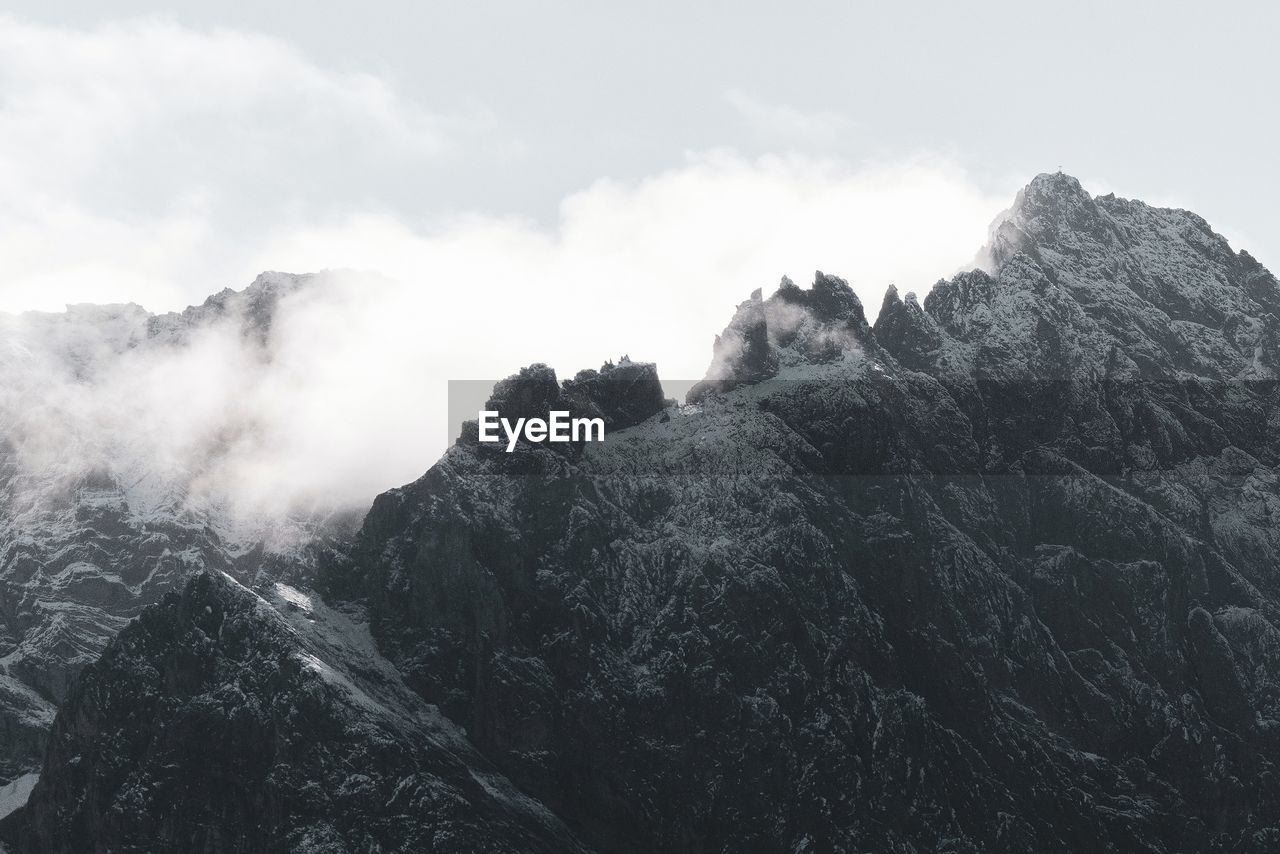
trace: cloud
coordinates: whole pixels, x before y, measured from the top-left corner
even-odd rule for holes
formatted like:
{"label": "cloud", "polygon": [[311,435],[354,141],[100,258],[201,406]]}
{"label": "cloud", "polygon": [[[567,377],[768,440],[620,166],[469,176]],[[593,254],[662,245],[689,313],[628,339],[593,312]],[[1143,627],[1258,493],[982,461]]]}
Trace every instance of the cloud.
{"label": "cloud", "polygon": [[429,466],[457,432],[447,413],[449,380],[497,380],[532,362],[547,362],[563,377],[622,355],[658,362],[660,376],[669,381],[701,379],[710,362],[712,338],[729,321],[735,305],[758,286],[770,292],[784,273],[804,282],[814,268],[849,277],[873,319],[888,283],[923,293],[939,278],[958,270],[985,238],[988,220],[1003,202],[981,193],[957,168],[929,158],[863,167],[797,156],[750,159],[727,151],[689,156],[680,166],[638,182],[601,181],[564,199],[556,225],[545,228],[521,219],[468,215],[432,230],[416,230],[394,217],[367,213],[312,227],[291,227],[268,239],[260,266],[376,269],[387,278],[336,273],[328,290],[284,313],[274,371],[259,385],[263,423],[275,436],[252,469],[263,473],[263,483],[302,485],[314,492],[366,500],[379,489],[413,479]]}
{"label": "cloud", "polygon": [[341,212],[352,198],[391,197],[415,173],[456,153],[456,140],[484,125],[484,116],[449,117],[423,110],[376,75],[323,69],[287,43],[261,35],[227,30],[202,31],[151,19],[81,30],[38,26],[0,16],[0,256],[4,261],[0,308],[58,308],[62,302],[137,300],[166,308],[245,276],[232,247],[250,245],[269,223]]}
{"label": "cloud", "polygon": [[[148,20],[79,32],[0,20],[0,309],[60,308],[64,302],[137,302],[155,311],[176,308],[228,285],[243,287],[261,270],[342,270],[283,302],[267,353],[256,352],[229,326],[213,328],[183,348],[137,349],[106,341],[73,344],[56,336],[35,349],[0,352],[6,374],[0,416],[34,470],[54,464],[152,471],[135,486],[141,504],[185,495],[280,516],[296,506],[364,506],[377,492],[418,477],[450,442],[447,383],[451,379],[497,380],[534,361],[548,362],[563,376],[623,354],[656,362],[665,380],[698,380],[710,363],[712,339],[753,288],[772,289],[784,273],[803,283],[815,268],[848,278],[872,316],[890,282],[920,293],[970,260],[1012,192],[993,197],[951,162],[928,155],[862,164],[799,154],[748,157],[729,149],[689,153],[669,168],[638,180],[602,179],[566,194],[550,223],[474,211],[430,219],[404,196],[417,174],[446,168],[493,123],[483,112],[451,117],[414,104],[377,76],[325,69],[279,40],[234,31],[200,31]],[[842,120],[757,109],[755,117],[812,136],[838,127]],[[83,339],[84,311],[51,325]],[[103,322],[115,335],[139,321],[127,311]],[[760,105],[737,97],[746,113]]]}
{"label": "cloud", "polygon": [[263,521],[278,520],[297,508],[363,507],[380,491],[420,476],[454,437],[447,410],[449,379],[497,380],[534,361],[548,362],[564,377],[622,355],[656,361],[665,380],[697,380],[710,363],[712,339],[751,290],[815,268],[848,276],[872,316],[889,282],[922,292],[973,255],[996,203],[948,164],[926,159],[862,167],[796,156],[752,159],[716,151],[639,182],[603,181],[565,198],[554,228],[518,219],[472,215],[423,231],[387,214],[359,213],[326,224],[282,226],[263,240],[258,266],[375,268],[382,273],[331,272],[281,302],[264,353],[243,339],[234,323],[212,327],[184,347],[138,348],[126,343],[140,335],[136,309],[105,313],[81,309],[51,326],[64,331],[14,339],[0,412],[34,472],[53,461],[77,471],[101,465],[134,485],[138,504],[170,500],[174,492]]}
{"label": "cloud", "polygon": [[290,269],[316,267],[375,269],[403,283],[413,309],[397,316],[434,344],[449,377],[497,377],[532,361],[546,361],[564,372],[624,353],[655,361],[667,378],[699,378],[707,365],[710,337],[724,326],[736,304],[757,286],[770,290],[785,273],[802,282],[816,269],[847,277],[873,318],[889,283],[924,294],[934,282],[959,270],[985,241],[988,222],[1009,200],[980,190],[963,172],[947,162],[926,157],[862,166],[797,155],[747,158],[728,150],[690,155],[677,167],[637,182],[602,180],[563,199],[557,223],[547,229],[519,219],[470,215],[431,230],[418,230],[391,216],[361,213],[320,225],[285,229],[269,240],[258,263]]}

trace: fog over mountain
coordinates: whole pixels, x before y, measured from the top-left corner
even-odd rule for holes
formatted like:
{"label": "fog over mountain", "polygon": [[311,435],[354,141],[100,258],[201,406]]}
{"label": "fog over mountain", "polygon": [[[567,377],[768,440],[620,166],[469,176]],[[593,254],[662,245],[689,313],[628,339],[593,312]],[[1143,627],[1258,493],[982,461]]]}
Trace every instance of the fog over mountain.
{"label": "fog over mountain", "polygon": [[[490,405],[515,417],[561,408],[607,420],[603,443],[484,445],[467,424],[442,456],[415,462],[422,434],[386,421],[388,386],[347,355],[343,329],[380,328],[376,279],[272,274],[179,314],[91,306],[6,320],[2,655],[3,839],[18,850],[872,851],[1268,851],[1280,844],[1276,699],[1280,677],[1275,399],[1280,357],[1280,282],[1191,213],[1089,192],[1062,173],[1038,175],[997,219],[973,269],[942,279],[922,298],[890,287],[873,318],[849,283],[829,271],[747,295],[715,342],[700,336],[705,377],[683,403],[664,399],[659,366],[606,349],[577,373],[532,363],[495,387]],[[377,446],[385,463],[362,467],[343,452],[352,438]],[[406,486],[375,482],[417,464]],[[396,380],[423,368],[385,361]]]}

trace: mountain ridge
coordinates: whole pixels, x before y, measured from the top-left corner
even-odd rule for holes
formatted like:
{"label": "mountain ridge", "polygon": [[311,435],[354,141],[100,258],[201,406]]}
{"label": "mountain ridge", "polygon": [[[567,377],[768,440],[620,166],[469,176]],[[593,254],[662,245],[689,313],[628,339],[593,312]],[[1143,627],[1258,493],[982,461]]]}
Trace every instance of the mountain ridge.
{"label": "mountain ridge", "polygon": [[[873,327],[847,283],[819,272],[810,290],[789,283],[743,302],[715,345],[709,374],[683,407],[663,401],[645,367],[627,369],[642,401],[606,442],[559,449],[522,442],[513,454],[493,453],[465,432],[421,479],[378,496],[350,546],[324,553],[316,585],[332,603],[350,602],[367,615],[373,641],[407,688],[462,730],[477,754],[593,851],[1267,851],[1280,841],[1280,675],[1280,543],[1270,519],[1280,505],[1273,326],[1280,285],[1249,256],[1234,252],[1196,216],[1085,193],[1068,175],[1035,178],[994,230],[991,271],[972,270],[940,283],[921,301],[889,291]],[[3,824],[7,838],[57,839],[58,826],[83,820],[107,843],[150,819],[106,790],[123,824],[98,824],[59,782],[83,773],[52,752],[30,803]],[[576,390],[540,365],[509,378],[494,397],[538,407]],[[290,815],[273,815],[271,834],[252,850],[279,850],[294,825]],[[156,770],[104,750],[94,760],[156,780]],[[162,719],[108,720],[136,736]],[[614,406],[602,370],[587,397]],[[59,720],[98,712],[83,696]]]}

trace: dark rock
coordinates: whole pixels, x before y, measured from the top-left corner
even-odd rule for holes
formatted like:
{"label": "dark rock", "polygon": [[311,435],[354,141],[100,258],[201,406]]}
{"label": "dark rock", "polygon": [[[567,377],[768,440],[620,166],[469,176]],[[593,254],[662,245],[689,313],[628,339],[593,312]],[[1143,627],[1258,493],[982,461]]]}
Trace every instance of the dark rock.
{"label": "dark rock", "polygon": [[257,596],[228,579],[205,573],[145,612],[113,641],[99,661],[86,669],[63,706],[52,735],[45,768],[25,808],[2,826],[6,839],[23,851],[334,851],[375,850],[474,852],[576,851],[580,846],[559,824],[500,779],[435,712],[385,676],[344,665],[341,655],[360,652],[323,643],[352,631],[351,625],[334,613],[311,614],[321,625],[300,630]]}
{"label": "dark rock", "polygon": [[1044,176],[1032,184],[997,235],[994,267],[939,284],[921,307],[888,298],[873,340],[834,360],[779,323],[773,309],[803,308],[801,327],[858,316],[827,282],[811,297],[785,280],[775,296],[742,304],[695,399],[702,409],[627,432],[627,440],[583,457],[572,474],[529,482],[472,478],[473,462],[460,452],[371,513],[344,572],[362,582],[380,644],[413,686],[463,724],[486,756],[601,850],[1221,851],[1262,847],[1276,834],[1280,587],[1269,570],[1280,558],[1271,514],[1280,508],[1272,387],[1247,356],[1263,343],[1273,285],[1189,215],[1110,198],[1090,199],[1072,179]]}
{"label": "dark rock", "polygon": [[728,327],[715,339],[712,362],[705,378],[691,389],[687,396],[688,402],[696,402],[708,394],[731,389],[743,383],[756,382],[773,375],[777,369],[777,357],[769,340],[769,330],[761,290],[757,289],[748,300],[739,305]]}
{"label": "dark rock", "polygon": [[739,305],[728,327],[715,341],[712,362],[705,378],[690,390],[686,400],[693,404],[713,393],[728,391],[740,385],[756,383],[774,376],[781,365],[803,362],[823,363],[839,359],[846,353],[876,346],[860,302],[846,281],[817,271],[813,286],[807,290],[800,289],[788,278],[783,278],[778,291],[765,301],[760,290],[753,293],[750,300]]}
{"label": "dark rock", "polygon": [[874,328],[875,341],[885,349],[902,365],[913,370],[927,371],[935,365],[940,345],[940,337],[933,325],[933,321],[921,308],[913,292],[908,294],[905,301],[899,298],[895,287],[889,286]]}
{"label": "dark rock", "polygon": [[599,371],[587,370],[578,372],[573,379],[564,381],[564,393],[572,403],[572,410],[587,417],[602,417],[609,432],[633,426],[640,423],[674,403],[664,397],[656,367],[653,363],[633,362],[626,356],[618,364],[606,363]]}

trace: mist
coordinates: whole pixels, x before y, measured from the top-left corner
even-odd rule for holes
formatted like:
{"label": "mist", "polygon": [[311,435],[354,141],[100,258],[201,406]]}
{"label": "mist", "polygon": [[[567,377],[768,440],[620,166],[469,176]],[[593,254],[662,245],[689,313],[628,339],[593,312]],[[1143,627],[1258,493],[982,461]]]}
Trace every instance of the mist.
{"label": "mist", "polygon": [[[714,148],[715,136],[664,149],[660,159],[590,158],[604,142],[575,131],[575,150],[528,148],[538,140],[478,99],[423,99],[387,68],[336,62],[278,36],[146,17],[70,28],[0,16],[0,188],[0,309],[0,426],[38,513],[39,497],[103,471],[124,491],[132,513],[187,511],[244,524],[245,536],[295,517],[365,507],[377,493],[417,478],[437,459],[457,432],[448,415],[449,380],[496,381],[535,361],[551,364],[562,378],[623,355],[654,362],[672,394],[705,376],[713,339],[752,290],[771,292],[784,274],[804,283],[819,268],[849,280],[872,316],[888,284],[921,293],[968,262],[1017,186],[982,184],[951,159],[927,151],[883,161],[832,155],[862,126],[831,110],[805,111],[720,82],[710,94],[739,147]],[[265,271],[326,272],[281,298],[265,340],[245,333],[236,317],[201,321],[173,340],[154,334],[152,315],[179,310],[225,288],[242,289]],[[59,309],[67,303],[131,303],[134,307]]]}
{"label": "mist", "polygon": [[147,331],[150,313],[137,306],[75,307],[64,313],[11,315],[5,322],[3,420],[22,469],[46,480],[104,470],[121,483],[134,513],[190,508],[216,515],[248,539],[295,516],[363,508],[380,492],[420,477],[457,435],[447,410],[449,380],[496,381],[535,361],[551,364],[562,378],[622,355],[655,363],[670,388],[684,387],[706,374],[713,340],[751,289],[773,290],[784,273],[804,283],[816,267],[850,279],[871,317],[890,282],[925,292],[934,280],[957,271],[983,241],[987,220],[1000,206],[945,162],[924,159],[858,169],[835,161],[779,156],[750,160],[728,151],[689,157],[680,167],[631,185],[604,180],[565,199],[552,229],[525,220],[473,214],[432,229],[416,229],[394,217],[363,214],[324,226],[293,225],[271,239],[256,263],[265,269],[303,271],[333,266],[280,297],[265,339],[244,334],[244,318],[236,314],[192,325],[176,341]]}

